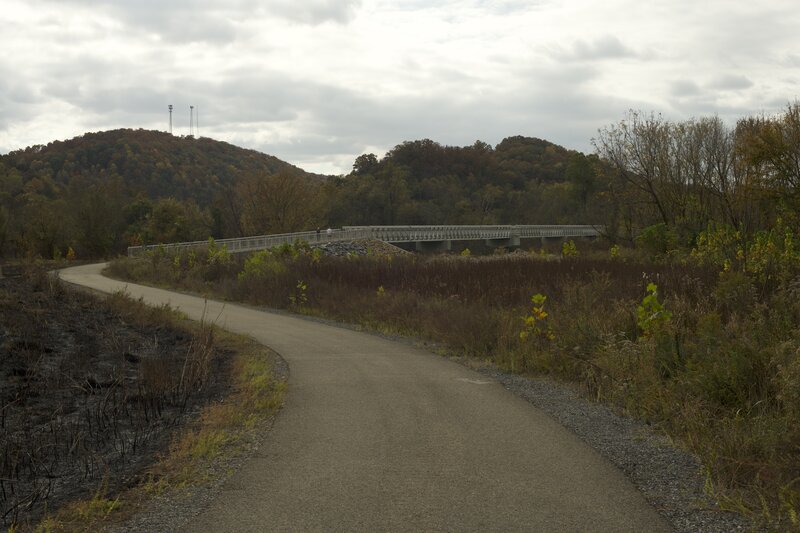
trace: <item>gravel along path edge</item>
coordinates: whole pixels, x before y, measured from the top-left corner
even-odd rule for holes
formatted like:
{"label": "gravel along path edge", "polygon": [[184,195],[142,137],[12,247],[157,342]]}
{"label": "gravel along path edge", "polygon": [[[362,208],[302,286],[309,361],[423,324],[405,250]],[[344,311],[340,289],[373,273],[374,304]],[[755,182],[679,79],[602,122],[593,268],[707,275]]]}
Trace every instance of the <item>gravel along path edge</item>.
{"label": "gravel along path edge", "polygon": [[692,533],[698,532],[723,533],[754,530],[754,525],[742,515],[722,510],[705,491],[705,479],[700,461],[690,453],[677,447],[665,436],[657,433],[650,427],[634,419],[617,414],[608,407],[583,397],[576,389],[548,378],[534,378],[504,372],[490,364],[456,356],[456,361],[492,379],[499,381],[506,389],[537,407],[572,432],[620,469],[668,522],[679,532]]}

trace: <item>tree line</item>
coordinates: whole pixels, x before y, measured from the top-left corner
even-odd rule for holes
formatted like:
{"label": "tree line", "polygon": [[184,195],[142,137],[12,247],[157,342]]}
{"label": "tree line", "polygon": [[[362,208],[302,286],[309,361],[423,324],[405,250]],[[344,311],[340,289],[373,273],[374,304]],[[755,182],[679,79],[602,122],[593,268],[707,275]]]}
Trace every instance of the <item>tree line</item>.
{"label": "tree line", "polygon": [[729,126],[716,116],[675,122],[658,115],[632,111],[619,123],[602,128],[593,142],[599,157],[611,165],[612,172],[604,179],[609,208],[604,219],[611,239],[633,241],[644,234],[653,237],[665,253],[671,248],[690,247],[721,233],[732,236],[730,245],[744,254],[754,236],[778,225],[793,233],[797,232],[800,210],[800,104],[795,101],[778,114],[746,117]]}
{"label": "tree line", "polygon": [[593,142],[597,153],[586,155],[534,137],[508,137],[494,147],[480,141],[465,147],[445,146],[428,139],[401,143],[380,158],[374,154],[358,155],[348,175],[315,176],[270,156],[208,139],[179,138],[160,132],[121,130],[85,135],[72,140],[31,147],[0,157],[0,252],[4,257],[64,255],[71,252],[81,257],[103,257],[123,252],[128,245],[280,233],[343,225],[440,224],[603,224],[612,243],[631,244],[644,239],[657,251],[694,246],[710,229],[723,229],[741,241],[779,221],[787,227],[796,227],[800,205],[800,104],[794,103],[775,116],[745,117],[730,126],[716,116],[675,122],[656,114],[631,111],[620,122],[601,128]]}
{"label": "tree line", "polygon": [[273,158],[207,139],[176,138],[159,132],[116,130],[14,152],[0,158],[0,249],[5,257],[32,255],[50,257],[73,253],[80,257],[101,257],[123,252],[130,245],[287,232],[353,224],[418,224],[573,223],[588,219],[586,194],[593,180],[593,159],[536,138],[510,137],[494,148],[479,141],[468,147],[449,147],[430,140],[403,142],[380,159],[372,153],[357,157],[348,175],[324,177],[310,174]]}

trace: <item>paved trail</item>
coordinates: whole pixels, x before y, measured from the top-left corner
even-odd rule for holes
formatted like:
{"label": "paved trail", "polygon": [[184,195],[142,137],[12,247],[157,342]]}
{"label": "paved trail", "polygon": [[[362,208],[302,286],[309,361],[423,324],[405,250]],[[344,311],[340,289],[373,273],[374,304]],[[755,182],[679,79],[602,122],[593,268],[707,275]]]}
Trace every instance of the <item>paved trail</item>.
{"label": "paved trail", "polygon": [[[671,529],[618,470],[553,420],[481,375],[420,349],[374,336],[291,317],[210,301],[205,312],[226,329],[251,336],[280,353],[290,365],[290,381],[286,403],[260,453],[231,478],[212,505],[185,527],[185,532],[266,531],[649,531],[667,531]],[[107,279],[100,275],[101,265],[89,265],[61,271],[63,280],[108,292],[127,286],[129,294],[153,304],[171,303],[193,318],[200,318],[206,305],[202,299]]]}

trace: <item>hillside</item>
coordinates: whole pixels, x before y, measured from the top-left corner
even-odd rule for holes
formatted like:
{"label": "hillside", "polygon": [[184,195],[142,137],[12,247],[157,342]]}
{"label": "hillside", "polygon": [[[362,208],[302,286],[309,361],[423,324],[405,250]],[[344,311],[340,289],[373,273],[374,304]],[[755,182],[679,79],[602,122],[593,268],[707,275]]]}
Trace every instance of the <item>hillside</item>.
{"label": "hillside", "polygon": [[281,175],[288,184],[323,181],[321,176],[313,175],[275,157],[207,138],[178,137],[156,131],[122,129],[86,134],[67,141],[57,141],[12,152],[0,157],[0,257],[38,256],[46,258],[77,254],[79,258],[104,257],[125,251],[126,246],[143,242],[166,242],[238,235],[242,232],[241,224],[226,224],[224,211],[242,198],[241,183]]}
{"label": "hillside", "polygon": [[422,224],[573,223],[594,222],[597,215],[589,210],[591,197],[600,187],[597,177],[603,167],[597,159],[536,138],[516,136],[507,138],[494,147],[480,141],[465,147],[445,146],[428,139],[401,143],[379,160],[374,154],[363,154],[356,159],[352,173],[336,182],[335,199],[331,204],[331,220],[336,224]]}
{"label": "hillside", "polygon": [[461,224],[594,222],[595,215],[586,210],[595,191],[601,189],[595,178],[599,161],[543,140],[525,137],[509,137],[494,147],[480,141],[465,147],[445,146],[428,139],[401,143],[380,159],[371,153],[356,157],[351,174],[334,179],[313,175],[272,156],[206,138],[176,137],[163,132],[123,129],[82,135],[73,139],[31,147],[0,156],[0,255],[4,257],[39,256],[48,258],[75,254],[80,258],[105,257],[123,252],[128,245],[276,233],[352,224]]}
{"label": "hillside", "polygon": [[291,169],[300,174],[305,174],[302,170],[275,157],[208,138],[177,137],[165,132],[145,130],[118,129],[110,131],[90,133],[65,141],[55,141],[44,146],[38,145],[0,156],[0,161],[19,172],[24,182],[39,180],[45,188],[67,188],[74,182],[89,184],[119,179],[132,197],[139,194],[151,199],[170,197],[195,200],[202,207],[210,205],[218,192],[227,187],[232,187],[242,176],[263,173],[272,174],[284,169]]}

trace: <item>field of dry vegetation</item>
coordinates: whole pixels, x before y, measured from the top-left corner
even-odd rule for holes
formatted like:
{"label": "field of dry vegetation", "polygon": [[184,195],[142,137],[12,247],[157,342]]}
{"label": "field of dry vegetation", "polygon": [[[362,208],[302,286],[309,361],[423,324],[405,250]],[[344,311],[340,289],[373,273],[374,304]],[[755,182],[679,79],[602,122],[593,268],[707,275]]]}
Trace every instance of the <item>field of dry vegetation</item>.
{"label": "field of dry vegetation", "polygon": [[112,264],[111,274],[127,279],[177,287],[214,296],[355,323],[384,332],[418,337],[445,344],[451,352],[487,360],[514,372],[549,376],[581,384],[588,395],[644,420],[699,456],[706,470],[708,491],[728,509],[740,512],[776,531],[800,528],[800,289],[800,278],[793,276],[758,278],[731,270],[723,272],[692,260],[651,261],[624,250],[556,254],[520,253],[480,257],[440,256],[436,257],[375,255],[343,258],[325,257],[301,244],[237,258],[216,247],[171,256],[158,250],[138,259],[122,259]]}
{"label": "field of dry vegetation", "polygon": [[[150,490],[163,490],[181,470],[182,483],[191,482],[187,459],[206,459],[209,436],[219,446],[230,434],[232,424],[243,424],[243,412],[228,412],[209,429],[206,419],[220,399],[230,397],[232,381],[242,391],[238,378],[250,371],[271,379],[267,366],[242,368],[244,362],[233,354],[228,343],[220,343],[212,326],[192,327],[170,308],[152,308],[118,293],[105,299],[68,289],[43,270],[33,269],[22,277],[0,280],[0,525],[20,530],[84,530],[97,520],[102,520],[129,503],[120,497],[121,492],[150,485]],[[275,412],[282,389],[262,391],[271,400],[263,413]]]}

